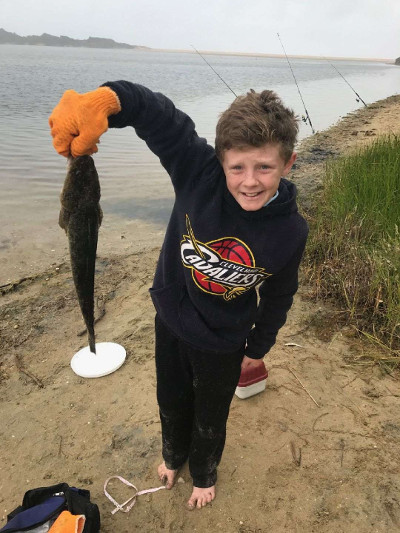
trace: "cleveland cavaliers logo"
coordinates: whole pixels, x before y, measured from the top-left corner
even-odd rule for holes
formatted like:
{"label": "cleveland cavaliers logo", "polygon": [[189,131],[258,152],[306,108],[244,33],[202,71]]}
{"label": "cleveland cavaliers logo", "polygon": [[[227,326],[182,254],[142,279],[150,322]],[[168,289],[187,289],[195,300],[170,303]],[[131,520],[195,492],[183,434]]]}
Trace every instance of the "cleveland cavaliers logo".
{"label": "cleveland cavaliers logo", "polygon": [[246,244],[237,238],[227,237],[206,243],[202,243],[196,240],[188,217],[186,214],[186,225],[188,235],[184,235],[181,244],[181,255],[184,266],[191,269],[193,279],[197,286],[205,292],[221,296],[226,300],[230,300],[242,294],[258,284],[261,280],[271,276],[262,268],[256,267],[252,252]]}

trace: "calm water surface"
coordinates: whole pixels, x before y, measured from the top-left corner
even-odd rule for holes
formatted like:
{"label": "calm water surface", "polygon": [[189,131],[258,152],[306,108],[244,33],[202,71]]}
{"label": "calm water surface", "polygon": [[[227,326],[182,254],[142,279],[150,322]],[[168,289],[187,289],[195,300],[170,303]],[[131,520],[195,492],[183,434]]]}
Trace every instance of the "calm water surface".
{"label": "calm water surface", "polygon": [[[69,88],[82,92],[92,90],[106,81],[125,79],[143,84],[168,96],[195,121],[198,133],[213,144],[215,125],[219,115],[234,99],[232,94],[197,54],[149,52],[128,50],[105,50],[2,45],[0,49],[0,182],[2,193],[0,197],[0,277],[15,259],[12,253],[22,247],[27,258],[23,265],[12,265],[13,269],[21,272],[31,265],[29,255],[41,254],[44,248],[57,248],[57,240],[61,238],[57,226],[59,195],[65,175],[66,161],[53,150],[47,122],[48,116],[64,91]],[[109,229],[120,230],[131,221],[140,222],[157,234],[164,228],[171,205],[172,191],[168,178],[156,158],[130,128],[123,130],[111,130],[103,135],[99,151],[95,157],[102,188],[102,204]],[[291,62],[315,130],[325,129],[344,115],[363,105],[356,101],[354,93],[327,61],[296,59]],[[275,89],[286,104],[302,116],[305,112],[286,60],[273,58],[208,55],[207,59],[238,95],[250,89]],[[392,65],[365,62],[337,61],[335,65],[367,103],[398,93],[400,85],[400,69]],[[300,139],[312,132],[308,125],[301,123]]]}

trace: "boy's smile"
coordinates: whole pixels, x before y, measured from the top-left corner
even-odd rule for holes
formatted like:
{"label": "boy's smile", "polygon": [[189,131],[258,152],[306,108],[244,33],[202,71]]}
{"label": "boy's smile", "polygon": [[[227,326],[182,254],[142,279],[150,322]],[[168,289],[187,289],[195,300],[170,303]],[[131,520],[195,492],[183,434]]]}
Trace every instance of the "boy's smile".
{"label": "boy's smile", "polygon": [[296,154],[294,151],[288,162],[285,162],[280,153],[280,146],[277,144],[267,144],[260,147],[248,147],[241,149],[233,148],[225,151],[222,164],[226,178],[227,187],[229,191],[242,208],[247,211],[255,211],[261,209],[275,194],[278,189],[281,177],[285,177],[289,172],[296,158]]}

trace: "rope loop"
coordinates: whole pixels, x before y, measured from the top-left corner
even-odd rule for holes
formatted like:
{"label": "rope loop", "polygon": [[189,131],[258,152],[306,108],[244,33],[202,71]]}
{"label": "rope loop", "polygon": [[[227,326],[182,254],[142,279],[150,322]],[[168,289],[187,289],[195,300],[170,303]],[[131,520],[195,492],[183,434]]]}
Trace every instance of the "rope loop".
{"label": "rope loop", "polygon": [[[167,487],[161,486],[156,488],[141,490],[143,491],[138,491],[137,487],[130,482],[119,475],[109,477],[104,484],[104,495],[116,506],[110,513],[114,514],[119,511],[126,513],[128,513],[132,508],[135,505],[137,496],[143,495],[143,494],[156,492]],[[107,484],[113,479],[117,479],[129,487],[133,488],[136,492],[127,500],[124,503],[120,504],[111,496],[107,490]]]}

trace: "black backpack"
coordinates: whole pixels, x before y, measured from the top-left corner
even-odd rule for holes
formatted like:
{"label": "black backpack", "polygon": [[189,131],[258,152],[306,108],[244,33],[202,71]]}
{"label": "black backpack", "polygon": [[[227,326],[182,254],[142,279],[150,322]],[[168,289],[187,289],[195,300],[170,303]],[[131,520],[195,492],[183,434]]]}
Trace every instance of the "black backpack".
{"label": "black backpack", "polygon": [[0,533],[10,533],[20,531],[28,531],[57,517],[62,511],[67,510],[72,514],[77,515],[84,515],[87,519],[82,533],[98,533],[100,529],[100,515],[98,506],[90,501],[90,492],[87,490],[70,487],[66,482],[51,486],[32,489],[26,492],[23,499],[22,505],[13,510],[7,517],[7,524],[0,531]]}

